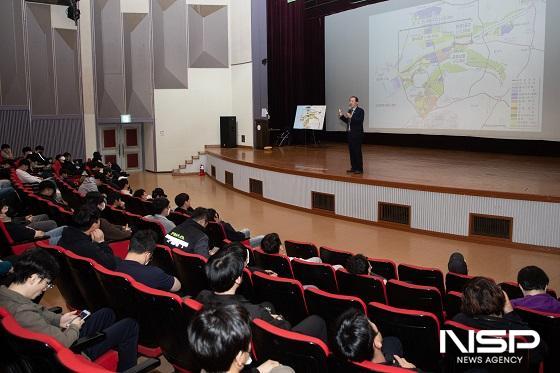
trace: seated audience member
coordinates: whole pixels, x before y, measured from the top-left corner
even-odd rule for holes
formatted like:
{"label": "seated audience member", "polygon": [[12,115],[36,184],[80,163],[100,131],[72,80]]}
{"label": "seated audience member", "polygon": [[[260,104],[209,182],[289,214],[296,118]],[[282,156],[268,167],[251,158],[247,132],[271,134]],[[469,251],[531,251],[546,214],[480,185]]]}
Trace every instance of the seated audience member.
{"label": "seated audience member", "polygon": [[44,218],[48,219],[48,215],[39,215],[36,217],[30,215],[25,218],[25,222],[21,223],[13,222],[11,218],[8,215],[9,206],[4,201],[0,201],[0,219],[4,224],[9,234],[15,242],[19,242],[30,241],[37,238],[41,238],[47,236],[49,237],[49,243],[53,245],[57,244],[65,227],[57,227],[56,221],[48,220],[40,220],[33,223],[33,218],[39,217],[40,219]]}
{"label": "seated audience member", "polygon": [[116,190],[120,189],[118,183],[117,185],[117,180],[118,180],[115,176],[111,168],[105,167],[103,171],[102,179],[103,183],[107,184],[107,185]]}
{"label": "seated audience member", "polygon": [[511,304],[515,307],[524,307],[543,312],[555,313],[560,314],[560,302],[552,296],[546,293],[547,288],[549,283],[549,279],[547,275],[541,268],[534,266],[528,266],[523,268],[518,272],[517,281],[525,297],[511,300]]}
{"label": "seated audience member", "polygon": [[134,197],[142,199],[144,201],[146,201],[151,200],[151,196],[147,194],[147,192],[143,189],[138,189],[131,195]]}
{"label": "seated audience member", "polygon": [[10,145],[6,144],[2,144],[0,150],[0,156],[4,161],[9,160],[14,160],[14,156],[11,148]]}
{"label": "seated audience member", "polygon": [[257,318],[261,319],[281,328],[298,332],[321,339],[326,342],[326,325],[323,319],[315,315],[311,315],[292,328],[291,324],[280,315],[274,313],[274,308],[271,303],[261,304],[254,304],[249,301],[243,296],[236,293],[242,281],[242,276],[246,261],[239,252],[226,250],[221,250],[210,258],[205,266],[205,270],[208,281],[208,285],[211,290],[202,290],[195,299],[207,306],[236,304],[244,307],[250,315],[251,319]]}
{"label": "seated audience member", "polygon": [[62,170],[62,164],[64,160],[64,156],[60,154],[55,155],[55,159],[51,167],[52,167],[53,172],[57,175],[60,175]]}
{"label": "seated audience member", "polygon": [[[527,330],[531,328],[514,312],[512,305],[507,295],[493,280],[482,277],[474,277],[466,283],[463,293],[461,309],[461,313],[456,315],[452,320],[477,329],[498,330]],[[541,344],[531,351],[530,360],[532,364],[536,364],[542,361],[544,350],[547,348],[542,340]]]}
{"label": "seated audience member", "polygon": [[69,175],[78,175],[80,170],[79,171],[79,167],[75,164],[74,163],[71,158],[71,154],[69,152],[65,152],[63,155],[64,159],[62,160],[61,161],[62,165],[62,169],[60,170],[66,170]]}
{"label": "seated audience member", "polygon": [[110,193],[107,197],[107,204],[112,207],[116,209],[123,210],[125,210],[125,203],[122,198],[120,194],[116,193]]}
{"label": "seated audience member", "polygon": [[85,177],[77,191],[83,196],[90,192],[97,192],[99,191],[98,187],[101,183],[101,180],[102,176],[100,173],[96,173],[96,174]]}
{"label": "seated audience member", "polygon": [[188,215],[192,214],[194,210],[191,205],[190,202],[190,198],[188,194],[186,193],[179,193],[175,198],[175,203],[178,207],[173,211],[180,213]]}
{"label": "seated audience member", "polygon": [[[122,226],[113,224],[104,218],[100,218],[100,228],[103,232],[106,240],[111,241],[117,241],[129,239],[132,233],[131,230],[128,226]],[[98,209],[101,213],[106,207],[106,199],[104,195],[98,192],[90,192],[86,194],[86,204]]]}
{"label": "seated audience member", "polygon": [[19,179],[24,183],[39,183],[44,180],[40,177],[32,175],[28,172],[31,166],[31,162],[27,159],[22,159],[19,163],[19,164],[16,170],[16,174]]}
{"label": "seated audience member", "polygon": [[402,357],[403,353],[402,345],[399,339],[395,337],[389,337],[383,338],[376,325],[368,319],[366,315],[354,309],[349,309],[340,316],[336,323],[333,341],[333,353],[344,360],[348,360],[357,362],[370,361],[374,363],[399,366],[405,368],[413,369],[415,366]]}
{"label": "seated audience member", "polygon": [[[260,246],[261,250],[266,253],[271,254],[278,254],[282,255],[287,256],[284,246],[277,233],[271,233],[264,236],[261,241]],[[323,261],[318,257],[313,257],[306,259],[301,259],[309,262],[320,263]],[[291,261],[294,257],[289,257]]]}
{"label": "seated audience member", "polygon": [[163,226],[165,230],[165,235],[176,227],[174,223],[167,218],[171,210],[170,205],[170,201],[166,198],[157,198],[152,201],[152,207],[154,214],[145,216],[145,218],[151,220],[159,222]]}
{"label": "seated audience member", "polygon": [[133,320],[128,318],[117,321],[115,313],[107,307],[92,313],[85,321],[78,317],[77,311],[72,311],[61,315],[48,311],[45,307],[33,302],[34,299],[52,287],[59,270],[58,264],[50,254],[42,249],[34,248],[23,253],[13,267],[13,273],[8,275],[9,286],[0,286],[0,306],[6,309],[16,320],[23,327],[34,332],[45,334],[51,336],[65,346],[69,347],[81,337],[89,337],[101,332],[105,333],[105,338],[99,342],[87,348],[82,353],[93,361],[110,349],[116,349],[119,355],[118,370],[122,371],[135,366],[137,362],[138,324]]}
{"label": "seated audience member", "polygon": [[372,275],[372,268],[370,263],[365,255],[359,254],[355,254],[348,259],[344,267],[348,272],[353,274],[360,275]]}
{"label": "seated audience member", "polygon": [[92,169],[103,169],[104,167],[102,156],[99,151],[98,153],[97,151],[93,153],[93,158],[88,162],[88,166]]}
{"label": "seated audience member", "polygon": [[220,219],[220,215],[218,213],[215,209],[208,209],[208,222],[213,222],[219,224],[223,227],[226,234],[226,238],[231,241],[236,242],[247,240],[249,241],[251,247],[255,247],[259,246],[264,236],[264,235],[259,236],[251,238],[250,235],[250,230],[246,228],[239,231],[236,231],[234,227],[231,224]]}
{"label": "seated audience member", "polygon": [[180,249],[188,253],[192,253],[201,255],[207,258],[211,255],[209,245],[209,239],[205,232],[205,228],[207,224],[207,209],[199,207],[192,212],[192,217],[174,228],[165,236],[166,244],[171,247]]}
{"label": "seated audience member", "polygon": [[50,164],[50,159],[45,156],[44,157],[43,151],[44,153],[44,147],[40,145],[39,145],[35,147],[35,152],[31,155],[30,160],[40,167],[44,167]]}
{"label": "seated audience member", "polygon": [[53,220],[50,219],[48,215],[44,214],[34,215],[28,215],[24,217],[13,217],[13,210],[8,203],[4,200],[0,200],[1,209],[0,214],[0,220],[6,223],[11,222],[25,226],[34,229],[38,230],[47,231],[57,228],[57,223]]}
{"label": "seated audience member", "polygon": [[130,241],[129,251],[124,260],[117,264],[116,271],[122,272],[128,274],[137,281],[145,285],[159,290],[176,292],[181,289],[181,284],[177,278],[166,273],[158,267],[148,265],[152,258],[156,245],[153,232],[149,230],[142,230],[135,233],[132,237]]}
{"label": "seated audience member", "polygon": [[[188,330],[188,339],[196,366],[206,372],[217,372],[238,373],[244,370],[245,366],[251,363],[250,351],[251,335],[249,316],[245,308],[235,305],[206,308],[197,313],[190,322]],[[269,360],[250,372],[259,373],[285,373],[294,372],[291,368],[284,366],[275,361]]]}
{"label": "seated audience member", "polygon": [[167,196],[162,188],[158,187],[153,190],[151,195],[152,199],[159,198],[167,198]]}
{"label": "seated audience member", "polygon": [[31,161],[30,157],[32,156],[33,152],[31,147],[27,146],[22,149],[22,155],[20,159],[29,159],[31,163]]}
{"label": "seated audience member", "polygon": [[39,184],[38,189],[38,193],[42,198],[46,199],[59,206],[67,210],[72,211],[67,202],[63,200],[61,196],[57,192],[57,188],[55,183],[51,180],[44,180]]}
{"label": "seated audience member", "polygon": [[120,178],[117,183],[119,187],[120,193],[125,195],[132,196],[132,194],[130,190],[129,182],[127,178]]}
{"label": "seated audience member", "polygon": [[95,207],[84,205],[73,217],[73,222],[75,226],[66,227],[63,231],[62,236],[58,244],[62,247],[78,255],[92,259],[101,265],[109,269],[114,270],[119,259],[113,255],[112,251],[105,241],[103,232],[99,229],[100,225],[99,219],[100,211]]}
{"label": "seated audience member", "polygon": [[468,275],[468,269],[467,264],[462,254],[458,252],[455,252],[451,254],[451,255],[448,262],[448,271],[454,273],[464,275]]}

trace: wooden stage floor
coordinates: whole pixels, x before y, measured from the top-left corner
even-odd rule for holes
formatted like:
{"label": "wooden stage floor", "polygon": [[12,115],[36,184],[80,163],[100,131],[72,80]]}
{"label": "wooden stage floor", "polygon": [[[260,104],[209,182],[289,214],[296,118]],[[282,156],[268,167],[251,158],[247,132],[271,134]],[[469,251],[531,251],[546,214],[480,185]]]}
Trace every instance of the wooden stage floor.
{"label": "wooden stage floor", "polygon": [[278,148],[269,151],[246,148],[221,148],[207,147],[207,151],[227,160],[239,163],[248,163],[260,168],[277,171],[352,182],[398,187],[402,188],[506,198],[555,202],[560,202],[560,158],[550,157],[525,156],[431,149],[368,145],[363,145],[364,175],[347,174],[346,170],[350,168],[347,146],[343,144],[324,144],[319,147],[294,146]]}

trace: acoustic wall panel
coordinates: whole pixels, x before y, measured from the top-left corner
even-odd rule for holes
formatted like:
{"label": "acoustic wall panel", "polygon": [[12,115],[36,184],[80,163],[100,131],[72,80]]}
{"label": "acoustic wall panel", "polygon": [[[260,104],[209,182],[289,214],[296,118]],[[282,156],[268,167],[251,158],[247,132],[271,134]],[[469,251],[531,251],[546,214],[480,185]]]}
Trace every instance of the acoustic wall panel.
{"label": "acoustic wall panel", "polygon": [[122,27],[120,8],[120,2],[116,0],[92,0],[93,14],[93,27],[95,70],[96,89],[97,97],[97,108],[98,120],[110,119],[114,119],[120,118],[120,114],[125,113],[125,81],[123,64]]}
{"label": "acoustic wall panel", "polygon": [[132,118],[137,121],[145,121],[153,118],[153,90],[151,74],[152,68],[152,58],[150,40],[151,35],[150,20],[149,14],[143,13],[122,13],[123,23],[125,75],[125,91],[126,103],[125,112],[132,115]]}
{"label": "acoustic wall panel", "polygon": [[81,113],[80,69],[78,55],[77,31],[69,29],[53,29],[54,46],[55,52],[55,72],[57,107],[57,114],[77,114]]}
{"label": "acoustic wall panel", "polygon": [[0,105],[27,105],[26,79],[24,49],[24,30],[22,12],[22,0],[2,0],[0,3],[0,44],[2,47],[2,58],[0,58]]}
{"label": "acoustic wall panel", "polygon": [[30,136],[27,145],[40,144],[44,146],[47,155],[52,156],[68,151],[76,158],[82,157],[85,153],[84,125],[81,116],[73,116],[54,118],[32,118],[30,128]]}
{"label": "acoustic wall panel", "polygon": [[29,139],[31,138],[29,112],[27,107],[21,107],[23,108],[0,109],[0,139],[2,139],[2,143],[10,144],[15,155],[19,156],[23,147],[29,145]]}
{"label": "acoustic wall panel", "polygon": [[53,52],[50,5],[31,3],[26,3],[27,26],[27,34],[28,46],[27,46],[29,69],[31,111],[33,115],[56,115],[55,85],[53,59]]}
{"label": "acoustic wall panel", "polygon": [[191,68],[225,68],[229,67],[228,26],[227,7],[222,5],[196,5],[190,4],[188,8],[189,61]]}
{"label": "acoustic wall panel", "polygon": [[185,89],[188,85],[188,75],[186,17],[186,3],[182,0],[153,0],[152,4],[152,8],[154,71],[154,84],[156,89]]}

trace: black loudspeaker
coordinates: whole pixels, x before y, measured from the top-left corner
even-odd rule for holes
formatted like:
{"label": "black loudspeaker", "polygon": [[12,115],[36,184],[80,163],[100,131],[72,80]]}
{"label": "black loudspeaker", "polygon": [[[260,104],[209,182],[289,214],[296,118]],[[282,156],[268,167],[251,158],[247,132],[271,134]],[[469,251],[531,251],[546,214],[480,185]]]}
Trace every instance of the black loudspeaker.
{"label": "black loudspeaker", "polygon": [[232,148],[237,146],[237,133],[236,116],[220,116],[220,140],[222,148]]}
{"label": "black loudspeaker", "polygon": [[256,119],[254,122],[254,147],[257,149],[262,149],[266,146],[269,146],[269,133],[268,120],[264,119]]}

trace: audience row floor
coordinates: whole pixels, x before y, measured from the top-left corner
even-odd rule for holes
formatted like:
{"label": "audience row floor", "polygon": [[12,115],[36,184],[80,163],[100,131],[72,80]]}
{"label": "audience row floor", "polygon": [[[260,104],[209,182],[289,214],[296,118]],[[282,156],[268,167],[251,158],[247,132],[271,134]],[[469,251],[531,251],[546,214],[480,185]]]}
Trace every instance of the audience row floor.
{"label": "audience row floor", "polygon": [[[536,265],[544,269],[550,278],[550,287],[560,291],[560,249],[555,253],[480,244],[379,227],[332,218],[283,207],[255,199],[225,187],[206,176],[176,176],[143,172],[130,175],[130,184],[133,189],[144,188],[149,193],[156,187],[162,187],[173,205],[173,199],[176,194],[186,192],[190,195],[193,206],[211,207],[216,209],[223,220],[229,222],[237,229],[250,228],[252,236],[274,232],[279,234],[282,240],[287,239],[312,242],[316,244],[363,254],[372,257],[389,258],[398,263],[406,263],[424,266],[436,267],[446,273],[448,257],[454,251],[460,251],[466,257],[470,275],[484,275],[494,278],[497,282],[508,281],[515,281],[519,269],[528,265]],[[65,302],[55,288],[45,294],[43,301],[46,306],[61,305]],[[158,370],[162,372],[172,372],[171,366],[165,362]]]}

